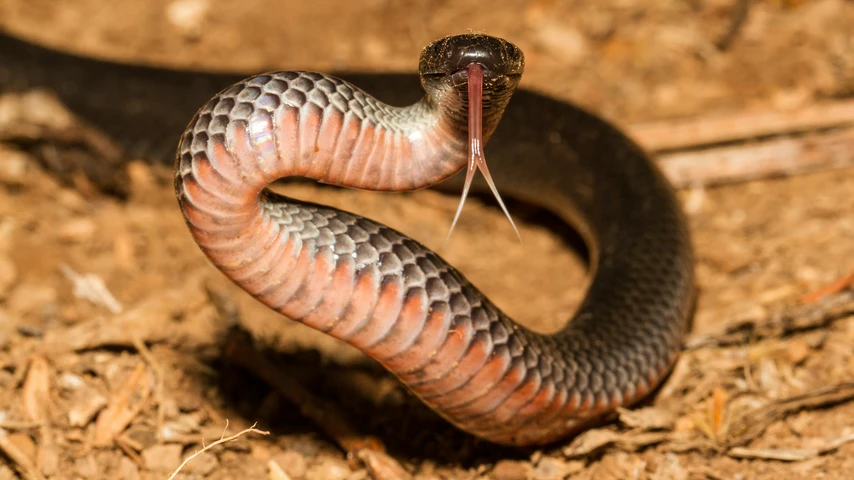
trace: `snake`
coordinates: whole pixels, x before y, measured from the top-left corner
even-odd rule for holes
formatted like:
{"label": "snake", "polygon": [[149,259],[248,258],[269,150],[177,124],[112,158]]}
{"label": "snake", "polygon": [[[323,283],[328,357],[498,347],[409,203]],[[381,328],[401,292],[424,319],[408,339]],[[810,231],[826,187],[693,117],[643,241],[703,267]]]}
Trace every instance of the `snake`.
{"label": "snake", "polygon": [[[355,346],[383,366],[423,403],[459,429],[495,444],[515,446],[543,445],[559,441],[607,417],[618,408],[633,405],[649,397],[673,368],[689,325],[695,294],[693,252],[687,222],[674,189],[644,150],[612,124],[582,108],[518,87],[524,68],[524,53],[508,40],[470,32],[438,39],[421,50],[417,78],[391,75],[330,75],[307,71],[276,71],[245,77],[152,69],[78,57],[0,35],[0,86],[48,86],[131,151],[173,160],[175,194],[190,234],[213,265],[261,303],[283,315]],[[509,317],[441,256],[405,234],[352,212],[286,197],[269,189],[272,182],[292,176],[355,189],[391,192],[412,191],[437,185],[464,189],[455,221],[469,190],[493,194],[507,214],[498,192],[552,212],[579,232],[588,250],[590,270],[586,294],[568,323],[555,333],[535,332]],[[43,73],[47,63],[67,69],[63,83]],[[183,117],[183,135],[172,128],[191,107],[196,114]],[[119,107],[136,99],[135,117]],[[367,92],[380,92],[397,101],[382,101]],[[136,121],[117,121],[124,114]]]}

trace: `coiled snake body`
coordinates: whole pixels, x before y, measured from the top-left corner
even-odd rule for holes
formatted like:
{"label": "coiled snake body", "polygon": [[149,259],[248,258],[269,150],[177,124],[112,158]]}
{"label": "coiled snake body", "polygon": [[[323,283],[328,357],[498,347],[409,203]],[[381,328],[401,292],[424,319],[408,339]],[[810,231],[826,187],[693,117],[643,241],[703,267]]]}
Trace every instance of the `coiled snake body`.
{"label": "coiled snake body", "polygon": [[481,114],[469,110],[473,64],[483,79],[483,137],[490,137],[520,77],[523,62],[520,50],[505,41],[481,35],[463,35],[438,40],[421,52],[420,73],[427,96],[407,108],[390,107],[340,79],[309,72],[281,72],[255,76],[228,88],[205,105],[188,126],[178,148],[175,184],[178,199],[194,238],[216,266],[259,301],[289,317],[352,344],[380,362],[425,403],[460,428],[497,443],[520,445],[553,441],[578,427],[580,423],[643,397],[659,382],[676,357],[684,329],[692,280],[689,242],[677,202],[663,178],[634,144],[613,134],[606,141],[617,141],[621,147],[584,160],[592,165],[589,179],[554,159],[517,158],[495,181],[515,194],[540,202],[571,219],[583,218],[580,230],[592,241],[596,274],[576,317],[559,333],[544,336],[524,328],[505,315],[441,257],[405,235],[357,215],[276,195],[265,189],[270,182],[286,176],[302,176],[333,184],[373,190],[400,191],[426,187],[450,177],[466,165],[471,118]]}
{"label": "coiled snake body", "polygon": [[[201,107],[181,138],[175,169],[175,190],[192,235],[216,266],[258,300],[289,317],[351,343],[379,361],[425,403],[458,427],[493,442],[512,445],[541,444],[557,440],[613,409],[640,400],[660,382],[678,354],[694,292],[692,251],[683,214],[669,184],[640,148],[606,122],[575,107],[529,91],[513,93],[522,71],[522,52],[505,41],[482,35],[461,35],[436,41],[422,52],[419,78],[428,95],[407,108],[390,107],[339,78],[308,72],[277,72],[244,79],[123,66],[56,53],[0,35],[0,87],[51,87],[74,110],[117,139],[133,154],[162,158],[193,110],[223,85],[235,83]],[[351,213],[286,198],[265,190],[268,183],[285,176],[303,176],[323,182],[365,189],[395,191],[422,188],[452,176],[467,164],[471,111],[468,79],[474,70],[482,73],[482,125],[474,127],[486,138],[491,177],[502,192],[553,211],[574,226],[587,242],[593,274],[587,294],[571,321],[559,332],[547,336],[528,330],[506,316],[459,273],[436,254],[397,231]],[[398,100],[412,98],[412,85],[395,76],[356,76],[356,84]]]}

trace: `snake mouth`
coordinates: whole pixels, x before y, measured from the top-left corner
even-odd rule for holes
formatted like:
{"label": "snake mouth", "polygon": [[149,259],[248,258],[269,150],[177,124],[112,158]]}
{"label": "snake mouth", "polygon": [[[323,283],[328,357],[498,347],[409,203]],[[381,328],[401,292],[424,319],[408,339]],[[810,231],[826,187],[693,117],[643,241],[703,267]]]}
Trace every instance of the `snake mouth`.
{"label": "snake mouth", "polygon": [[468,135],[469,139],[468,158],[465,181],[459,204],[445,241],[447,243],[458,221],[474,178],[475,171],[480,170],[497,201],[510,223],[521,243],[521,236],[497,189],[489,171],[483,149],[484,144],[483,137],[483,97],[485,67],[479,63],[472,63],[465,68],[453,73],[453,78],[459,74],[465,76],[464,80],[467,84],[468,96]]}

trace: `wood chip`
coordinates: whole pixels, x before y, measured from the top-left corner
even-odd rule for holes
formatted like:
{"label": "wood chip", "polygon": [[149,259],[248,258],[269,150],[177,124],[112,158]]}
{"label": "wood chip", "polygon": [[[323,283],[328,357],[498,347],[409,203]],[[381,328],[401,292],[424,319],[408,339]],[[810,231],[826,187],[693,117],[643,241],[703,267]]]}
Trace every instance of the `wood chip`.
{"label": "wood chip", "polygon": [[95,426],[93,445],[98,446],[107,446],[112,444],[116,437],[124,431],[146,404],[154,386],[154,378],[147,370],[144,363],[139,363],[122,387],[112,395],[106,409],[99,414]]}
{"label": "wood chip", "polygon": [[608,446],[614,445],[622,450],[633,451],[668,440],[671,436],[671,432],[646,432],[638,430],[623,432],[610,429],[593,429],[582,433],[566,447],[561,452],[568,458],[580,458],[600,450]]}
{"label": "wood chip", "polygon": [[671,409],[659,407],[647,407],[636,409],[618,408],[619,421],[628,427],[645,430],[668,430],[674,427],[676,420],[676,413]]}
{"label": "wood chip", "polygon": [[394,458],[380,451],[369,449],[361,449],[356,455],[365,465],[368,471],[374,480],[410,480],[412,477]]}
{"label": "wood chip", "polygon": [[22,390],[22,396],[24,411],[28,419],[35,422],[47,422],[49,418],[51,381],[50,375],[51,371],[48,361],[43,356],[34,356],[31,360]]}
{"label": "wood chip", "polygon": [[0,450],[11,460],[19,474],[26,480],[46,480],[33,463],[32,460],[13,443],[5,431],[0,430]]}
{"label": "wood chip", "polygon": [[496,480],[513,480],[527,478],[530,470],[530,465],[526,462],[510,460],[502,460],[497,462],[492,471],[490,477]]}
{"label": "wood chip", "polygon": [[74,397],[77,401],[69,408],[67,415],[70,427],[84,427],[88,425],[102,409],[106,407],[108,403],[106,398],[93,389],[86,387],[75,393]]}

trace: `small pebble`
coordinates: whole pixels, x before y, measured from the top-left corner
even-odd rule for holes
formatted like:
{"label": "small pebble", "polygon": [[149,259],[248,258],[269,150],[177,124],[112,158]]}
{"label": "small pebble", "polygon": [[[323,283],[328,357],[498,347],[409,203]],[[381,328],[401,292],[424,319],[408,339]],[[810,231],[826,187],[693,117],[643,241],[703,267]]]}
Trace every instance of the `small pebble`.
{"label": "small pebble", "polygon": [[274,460],[270,460],[267,464],[269,472],[269,476],[270,480],[292,480],[292,478],[283,470],[281,466],[277,464]]}
{"label": "small pebble", "polygon": [[200,36],[206,15],[210,8],[210,2],[206,0],[176,0],[167,5],[166,12],[166,17],[170,24],[178,28],[187,39],[194,39]]}
{"label": "small pebble", "polygon": [[305,457],[300,453],[293,451],[285,451],[285,452],[275,455],[272,460],[276,462],[288,476],[294,479],[299,479],[305,476],[307,469],[307,463]]}
{"label": "small pebble", "polygon": [[579,63],[585,59],[589,54],[590,50],[589,43],[583,32],[564,23],[557,21],[545,19],[536,30],[537,34],[536,38],[541,46],[550,53],[560,58],[563,63],[574,64]]}
{"label": "small pebble", "polygon": [[128,173],[132,186],[132,191],[148,189],[156,186],[156,181],[149,165],[141,161],[132,161],[128,163]]}
{"label": "small pebble", "polygon": [[253,460],[264,462],[268,461],[272,454],[270,450],[266,445],[260,444],[254,444],[250,447],[251,449],[250,454]]}
{"label": "small pebble", "polygon": [[170,472],[175,470],[181,463],[183,450],[182,446],[177,444],[163,444],[152,446],[142,451],[141,455],[146,469],[151,471],[164,472]]}
{"label": "small pebble", "polygon": [[35,164],[35,160],[24,152],[16,150],[0,147],[0,156],[3,160],[0,164],[0,182],[9,185],[22,185],[26,183],[27,177],[26,173],[30,165]]}
{"label": "small pebble", "polygon": [[74,469],[77,475],[82,478],[93,478],[99,473],[97,465],[94,462],[91,456],[87,455],[76,459],[74,463]]}
{"label": "small pebble", "polygon": [[210,452],[206,452],[195,457],[182,469],[182,473],[193,473],[205,476],[218,468],[220,464],[216,455]]}
{"label": "small pebble", "polygon": [[140,480],[141,478],[138,467],[132,460],[127,457],[122,457],[119,464],[117,477],[123,480]]}
{"label": "small pebble", "polygon": [[527,462],[506,460],[502,460],[497,463],[494,468],[491,475],[494,480],[518,480],[527,478],[530,470],[530,466]]}
{"label": "small pebble", "polygon": [[92,239],[97,229],[95,222],[90,218],[83,217],[70,220],[60,225],[57,229],[57,236],[62,241],[72,243],[79,243],[88,241]]}
{"label": "small pebble", "polygon": [[345,480],[352,472],[347,463],[340,459],[329,457],[321,457],[319,460],[320,463],[314,465],[307,470],[305,476],[306,480]]}
{"label": "small pebble", "polygon": [[50,305],[55,305],[58,297],[57,291],[52,287],[41,284],[21,283],[10,294],[7,304],[11,314],[19,316],[24,316],[28,314],[41,314]]}
{"label": "small pebble", "polygon": [[157,445],[158,439],[155,431],[149,427],[140,425],[141,426],[132,426],[123,434],[123,439],[134,444],[135,448],[142,450]]}
{"label": "small pebble", "polygon": [[794,339],[789,341],[786,347],[786,355],[789,361],[796,364],[803,362],[810,354],[810,349],[806,342],[800,339]]}

